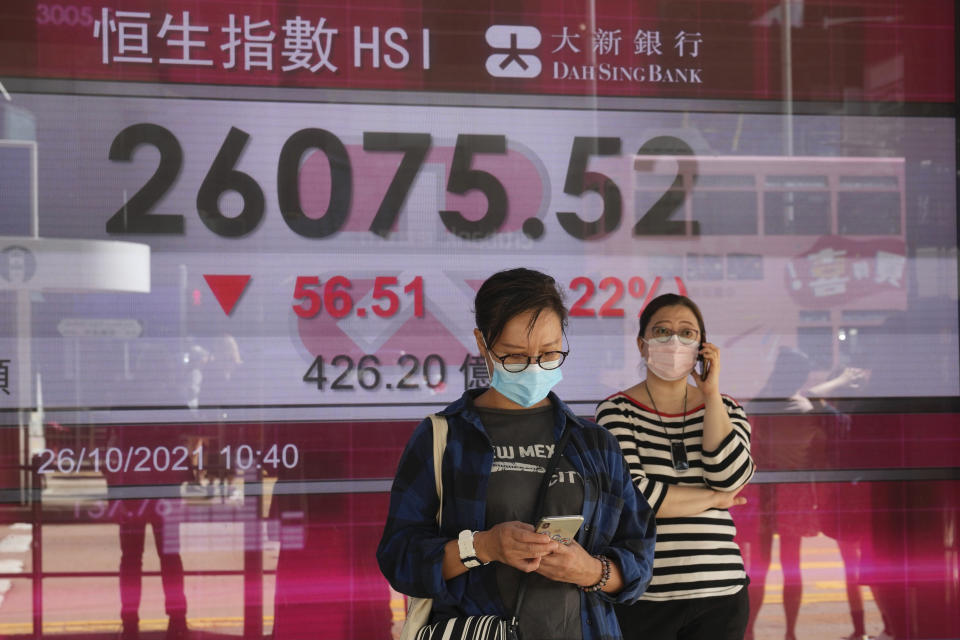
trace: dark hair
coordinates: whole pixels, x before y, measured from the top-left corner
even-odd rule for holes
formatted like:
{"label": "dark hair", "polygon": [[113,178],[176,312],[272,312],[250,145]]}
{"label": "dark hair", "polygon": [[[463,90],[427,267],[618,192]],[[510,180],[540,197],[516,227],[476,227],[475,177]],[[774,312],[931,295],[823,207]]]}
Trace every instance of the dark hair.
{"label": "dark hair", "polygon": [[512,318],[529,311],[534,311],[528,329],[532,329],[540,314],[546,309],[555,312],[560,320],[562,329],[567,323],[567,311],[563,302],[563,296],[554,278],[538,271],[524,268],[516,268],[498,272],[488,278],[481,286],[476,295],[474,305],[475,321],[488,346],[492,346],[498,340],[506,325]]}
{"label": "dark hair", "polygon": [[653,316],[662,308],[673,306],[685,306],[694,314],[697,320],[699,328],[701,342],[706,342],[706,334],[705,325],[702,313],[696,304],[689,297],[671,293],[660,295],[649,302],[640,315],[638,338],[642,338],[649,323]]}

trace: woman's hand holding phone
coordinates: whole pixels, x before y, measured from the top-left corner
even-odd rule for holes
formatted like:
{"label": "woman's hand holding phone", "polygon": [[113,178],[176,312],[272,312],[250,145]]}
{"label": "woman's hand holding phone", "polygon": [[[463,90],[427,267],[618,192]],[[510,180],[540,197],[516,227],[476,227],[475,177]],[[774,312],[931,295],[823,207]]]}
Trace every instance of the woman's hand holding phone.
{"label": "woman's hand holding phone", "polygon": [[533,526],[527,523],[515,521],[496,524],[489,530],[478,532],[473,539],[478,558],[484,562],[497,561],[525,572],[531,572],[538,569],[544,557],[556,551],[560,544],[543,535],[536,533]]}
{"label": "woman's hand holding phone", "polygon": [[558,545],[558,549],[549,555],[541,558],[540,564],[536,572],[553,581],[573,583],[579,586],[589,586],[595,584],[599,581],[602,568],[598,560],[592,556],[575,541],[571,541],[570,545]]}

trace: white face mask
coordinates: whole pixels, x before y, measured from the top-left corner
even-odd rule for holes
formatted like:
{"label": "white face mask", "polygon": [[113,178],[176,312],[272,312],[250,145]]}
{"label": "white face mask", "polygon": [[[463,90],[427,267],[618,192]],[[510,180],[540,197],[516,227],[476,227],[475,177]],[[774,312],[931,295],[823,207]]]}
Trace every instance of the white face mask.
{"label": "white face mask", "polygon": [[685,345],[680,342],[678,337],[674,334],[668,342],[664,343],[653,340],[644,340],[648,350],[646,361],[647,368],[664,381],[674,381],[686,378],[692,371],[697,361],[700,345],[695,342],[689,345]]}

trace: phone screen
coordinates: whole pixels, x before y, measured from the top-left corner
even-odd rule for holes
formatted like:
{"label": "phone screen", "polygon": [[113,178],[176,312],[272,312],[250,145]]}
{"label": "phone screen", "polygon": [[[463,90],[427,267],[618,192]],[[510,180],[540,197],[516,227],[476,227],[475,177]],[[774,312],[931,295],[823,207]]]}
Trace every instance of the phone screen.
{"label": "phone screen", "polygon": [[542,518],[538,523],[535,532],[547,535],[552,539],[565,545],[569,545],[574,538],[583,521],[583,517],[578,515],[576,516],[550,516]]}

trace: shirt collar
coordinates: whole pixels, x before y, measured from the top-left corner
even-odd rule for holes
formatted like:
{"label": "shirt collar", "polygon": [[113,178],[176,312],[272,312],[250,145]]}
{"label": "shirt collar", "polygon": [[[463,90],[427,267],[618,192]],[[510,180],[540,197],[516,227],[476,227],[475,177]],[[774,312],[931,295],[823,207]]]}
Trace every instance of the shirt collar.
{"label": "shirt collar", "polygon": [[[482,430],[482,424],[477,414],[467,399],[474,399],[486,391],[485,389],[467,389],[461,397],[437,413],[444,416],[451,416],[458,415],[464,420],[477,426]],[[562,429],[566,422],[571,422],[575,425],[580,426],[579,422],[572,410],[552,391],[547,394],[555,409],[555,423],[560,429],[559,433],[562,433]]]}

